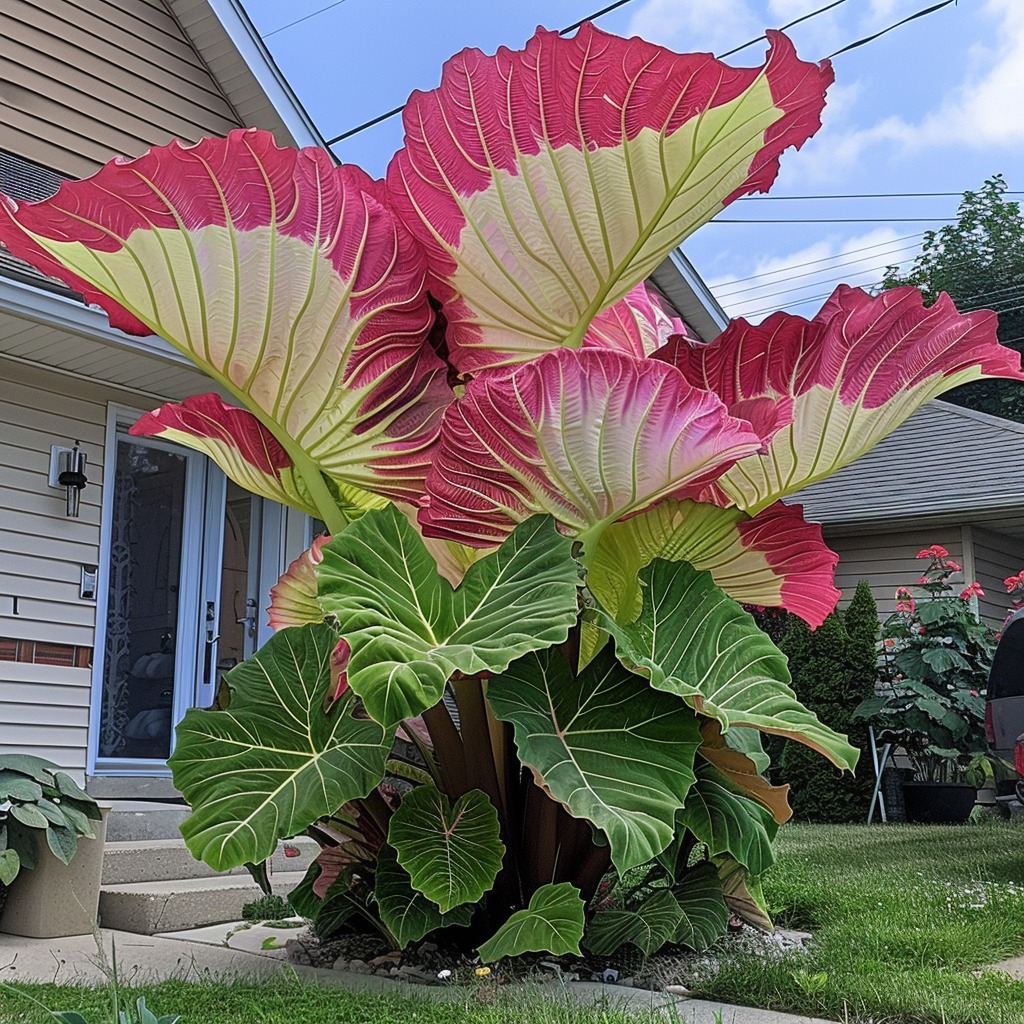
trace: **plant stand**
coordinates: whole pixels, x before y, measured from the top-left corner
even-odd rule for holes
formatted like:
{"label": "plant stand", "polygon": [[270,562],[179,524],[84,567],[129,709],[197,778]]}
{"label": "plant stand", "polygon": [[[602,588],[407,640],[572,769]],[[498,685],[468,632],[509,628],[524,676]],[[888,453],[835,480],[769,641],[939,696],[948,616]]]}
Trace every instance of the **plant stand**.
{"label": "plant stand", "polygon": [[38,865],[32,870],[23,869],[5,893],[8,897],[0,915],[0,932],[36,938],[51,938],[88,934],[95,928],[97,917],[108,808],[101,808],[102,820],[92,822],[96,839],[81,838],[75,855],[68,865],[63,864],[45,847],[39,851]]}

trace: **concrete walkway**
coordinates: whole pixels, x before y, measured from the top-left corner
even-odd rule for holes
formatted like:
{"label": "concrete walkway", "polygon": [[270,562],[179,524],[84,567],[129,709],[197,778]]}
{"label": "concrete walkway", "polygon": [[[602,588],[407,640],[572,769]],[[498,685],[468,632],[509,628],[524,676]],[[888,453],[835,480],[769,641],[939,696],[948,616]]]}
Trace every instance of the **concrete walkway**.
{"label": "concrete walkway", "polygon": [[[128,984],[149,983],[170,978],[188,981],[273,978],[294,975],[325,984],[335,984],[358,990],[397,993],[413,998],[460,1000],[465,994],[457,987],[447,988],[411,985],[376,976],[363,976],[335,970],[292,966],[278,955],[266,955],[186,937],[148,936],[105,930],[100,934],[108,958],[112,942],[116,944],[119,979]],[[564,993],[579,1003],[609,1002],[627,1009],[662,1009],[675,1024],[787,1024],[831,1024],[819,1019],[677,997],[643,990],[582,982],[550,986],[555,998]],[[92,985],[104,982],[95,938],[91,935],[59,939],[32,939],[0,933],[0,980]],[[549,986],[537,985],[542,992]]]}

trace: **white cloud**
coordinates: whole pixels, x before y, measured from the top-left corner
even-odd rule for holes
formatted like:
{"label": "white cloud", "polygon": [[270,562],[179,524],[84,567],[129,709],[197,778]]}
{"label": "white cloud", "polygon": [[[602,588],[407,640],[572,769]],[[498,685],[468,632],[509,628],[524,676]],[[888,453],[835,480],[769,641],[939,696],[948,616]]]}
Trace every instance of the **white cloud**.
{"label": "white cloud", "polygon": [[692,0],[648,0],[632,17],[627,35],[637,35],[680,52],[722,52],[760,34],[764,26],[745,0],[718,0],[714,3],[699,3]]}
{"label": "white cloud", "polygon": [[[918,247],[916,240],[903,238],[895,230],[885,227],[851,237],[832,236],[795,251],[762,259],[746,272],[707,280],[708,285],[730,317],[744,316],[756,324],[775,310],[783,307],[806,316],[812,316],[824,302],[823,296],[830,293],[841,281],[865,288],[879,282],[887,265],[905,260],[914,255]],[[805,308],[795,304],[802,300],[809,302]]]}
{"label": "white cloud", "polygon": [[[845,175],[872,149],[883,144],[905,153],[940,148],[975,149],[1010,148],[1024,143],[1024,14],[1024,0],[989,0],[984,13],[1000,20],[991,46],[975,46],[971,51],[971,69],[964,79],[950,90],[934,109],[914,122],[892,114],[865,128],[843,129],[851,103],[833,86],[824,117],[825,128],[812,142],[799,164],[800,177],[812,181],[826,181]],[[876,0],[876,7],[887,8],[886,0]]]}
{"label": "white cloud", "polygon": [[908,141],[909,145],[967,145],[978,148],[988,146],[1010,146],[1024,142],[1024,6],[1020,0],[990,0],[985,11],[1002,19],[996,35],[1001,44],[992,50],[978,49],[974,55],[975,70],[938,108],[912,129]]}

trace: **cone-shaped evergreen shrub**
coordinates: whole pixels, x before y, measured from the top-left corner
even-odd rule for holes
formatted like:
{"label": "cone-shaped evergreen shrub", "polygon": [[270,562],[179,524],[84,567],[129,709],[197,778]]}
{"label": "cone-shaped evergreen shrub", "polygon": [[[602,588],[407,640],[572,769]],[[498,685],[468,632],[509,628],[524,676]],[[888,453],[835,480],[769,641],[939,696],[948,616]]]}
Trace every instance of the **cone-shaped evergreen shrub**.
{"label": "cone-shaped evergreen shrub", "polygon": [[851,717],[860,702],[874,693],[876,670],[877,607],[868,583],[861,581],[843,618],[834,613],[814,632],[797,616],[790,616],[789,628],[780,646],[789,659],[794,688],[801,700],[830,727],[849,736],[849,742],[863,751],[856,776],[844,775],[795,744],[786,742],[780,758],[775,780],[791,785],[790,800],[796,820],[842,823],[863,821],[866,816],[874,781],[871,765],[866,724]]}

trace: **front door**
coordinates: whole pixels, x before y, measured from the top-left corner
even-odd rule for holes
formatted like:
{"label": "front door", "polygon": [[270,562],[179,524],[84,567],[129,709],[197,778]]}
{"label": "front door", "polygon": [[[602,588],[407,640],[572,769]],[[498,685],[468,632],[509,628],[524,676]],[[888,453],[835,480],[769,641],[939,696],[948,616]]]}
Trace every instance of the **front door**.
{"label": "front door", "polygon": [[264,503],[227,480],[204,455],[169,443],[133,437],[119,426],[107,456],[115,462],[106,482],[112,494],[105,504],[107,525],[99,595],[92,737],[92,774],[99,775],[159,776],[168,774],[166,761],[173,748],[173,729],[189,707],[211,705],[223,673],[252,653],[257,639],[261,540],[264,523]]}

